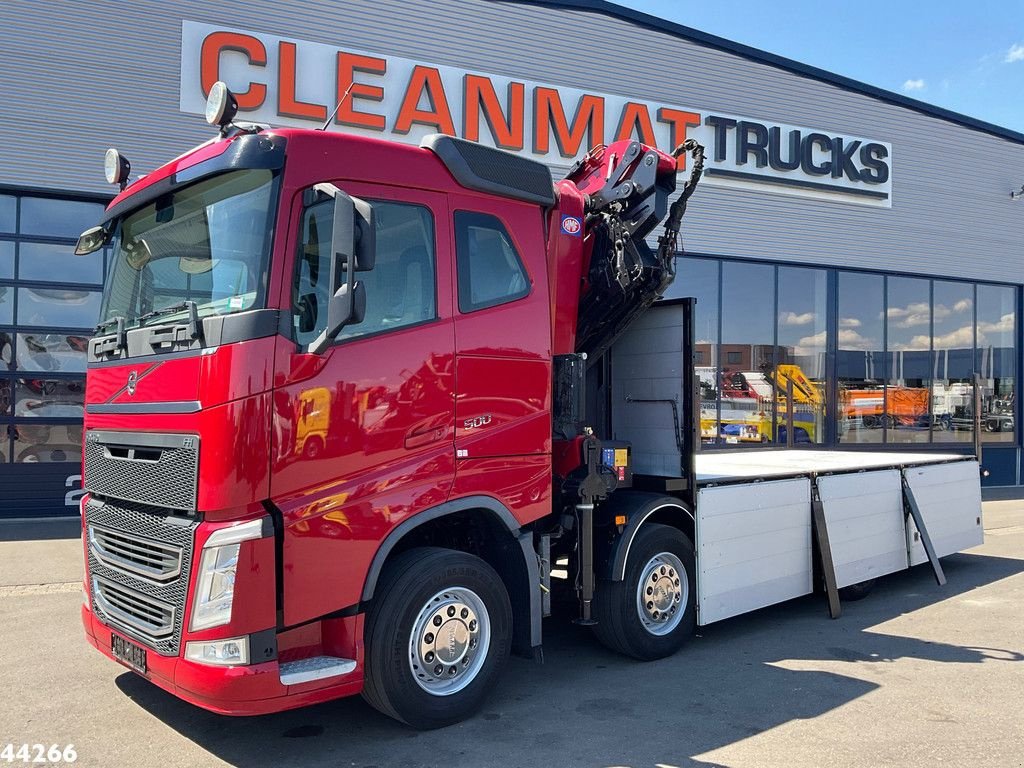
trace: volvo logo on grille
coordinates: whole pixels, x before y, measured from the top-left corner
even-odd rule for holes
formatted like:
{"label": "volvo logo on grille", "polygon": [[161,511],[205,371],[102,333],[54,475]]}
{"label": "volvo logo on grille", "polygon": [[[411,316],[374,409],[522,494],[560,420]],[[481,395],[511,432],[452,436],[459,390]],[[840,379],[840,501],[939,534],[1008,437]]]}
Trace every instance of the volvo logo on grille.
{"label": "volvo logo on grille", "polygon": [[138,375],[137,371],[133,370],[129,374],[127,381],[127,391],[129,395],[134,395],[137,385],[138,379]]}

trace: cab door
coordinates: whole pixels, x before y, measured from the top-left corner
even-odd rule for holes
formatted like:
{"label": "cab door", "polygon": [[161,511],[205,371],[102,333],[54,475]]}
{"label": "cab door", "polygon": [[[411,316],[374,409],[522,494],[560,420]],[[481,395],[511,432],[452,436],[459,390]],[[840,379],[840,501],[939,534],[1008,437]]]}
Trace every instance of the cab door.
{"label": "cab door", "polygon": [[356,275],[366,286],[366,310],[363,322],[346,327],[321,356],[305,352],[326,325],[333,201],[316,202],[300,191],[293,202],[296,234],[290,288],[289,342],[281,342],[276,360],[271,494],[284,519],[284,620],[288,626],[358,602],[370,561],[386,533],[415,512],[446,501],[454,478],[454,322],[452,314],[451,249],[447,202],[443,194],[323,178],[374,206],[377,260],[373,270]]}
{"label": "cab door", "polygon": [[456,373],[458,384],[455,437],[457,460],[455,495],[488,494],[501,500],[523,524],[550,512],[551,472],[551,326],[543,211],[539,206],[495,197],[453,193],[450,197],[455,254]]}

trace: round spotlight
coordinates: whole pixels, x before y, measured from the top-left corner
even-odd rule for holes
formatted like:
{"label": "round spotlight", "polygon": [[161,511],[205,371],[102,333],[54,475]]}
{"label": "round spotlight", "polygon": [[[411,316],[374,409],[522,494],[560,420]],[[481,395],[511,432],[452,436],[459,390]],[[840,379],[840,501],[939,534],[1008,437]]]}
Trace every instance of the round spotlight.
{"label": "round spotlight", "polygon": [[217,81],[210,89],[205,110],[205,117],[208,123],[222,127],[229,125],[237,113],[238,107],[237,100],[223,81]]}
{"label": "round spotlight", "polygon": [[127,158],[122,155],[118,150],[111,148],[106,151],[104,159],[104,171],[107,182],[111,184],[118,184],[124,187],[127,182],[130,173],[131,165]]}

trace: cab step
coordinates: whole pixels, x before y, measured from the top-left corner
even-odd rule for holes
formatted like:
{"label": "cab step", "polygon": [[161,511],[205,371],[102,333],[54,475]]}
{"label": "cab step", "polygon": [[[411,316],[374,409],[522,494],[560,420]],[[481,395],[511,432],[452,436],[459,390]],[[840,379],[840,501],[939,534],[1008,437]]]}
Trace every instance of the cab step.
{"label": "cab step", "polygon": [[355,670],[357,664],[355,660],[326,656],[318,656],[284,663],[280,664],[280,680],[283,685],[295,685],[337,676],[346,675]]}

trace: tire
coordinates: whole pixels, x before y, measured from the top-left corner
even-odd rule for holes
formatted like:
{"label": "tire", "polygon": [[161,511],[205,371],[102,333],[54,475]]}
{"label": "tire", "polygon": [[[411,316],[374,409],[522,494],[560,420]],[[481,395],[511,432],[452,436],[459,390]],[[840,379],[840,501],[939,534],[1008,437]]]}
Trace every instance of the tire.
{"label": "tire", "polygon": [[838,590],[838,593],[841,600],[851,602],[860,600],[866,598],[873,589],[876,583],[876,579],[870,579],[868,580],[853,584]]}
{"label": "tire", "polygon": [[[445,727],[468,718],[479,710],[486,695],[493,689],[511,650],[512,618],[509,598],[499,575],[482,559],[462,552],[437,548],[417,548],[400,554],[386,566],[366,620],[364,697],[375,709],[414,728],[424,730]],[[430,632],[436,621],[441,631]],[[442,632],[449,638],[442,647]],[[437,665],[429,669],[426,659]],[[433,672],[441,666],[440,676]]]}
{"label": "tire", "polygon": [[[602,644],[612,650],[637,659],[647,661],[663,658],[673,654],[692,636],[696,627],[695,557],[692,543],[680,530],[666,525],[650,523],[642,526],[631,544],[623,581],[601,580],[595,592],[593,614],[598,623],[592,629]],[[675,609],[667,620],[657,606],[641,605],[638,592],[650,581],[665,583],[666,578],[670,580],[667,586],[677,594]],[[675,586],[672,576],[674,570],[678,577],[680,568],[684,571]],[[660,592],[662,603],[670,593]]]}
{"label": "tire", "polygon": [[307,459],[315,459],[320,457],[323,452],[324,445],[323,441],[319,436],[313,435],[308,438],[305,443],[303,449],[304,454]]}

